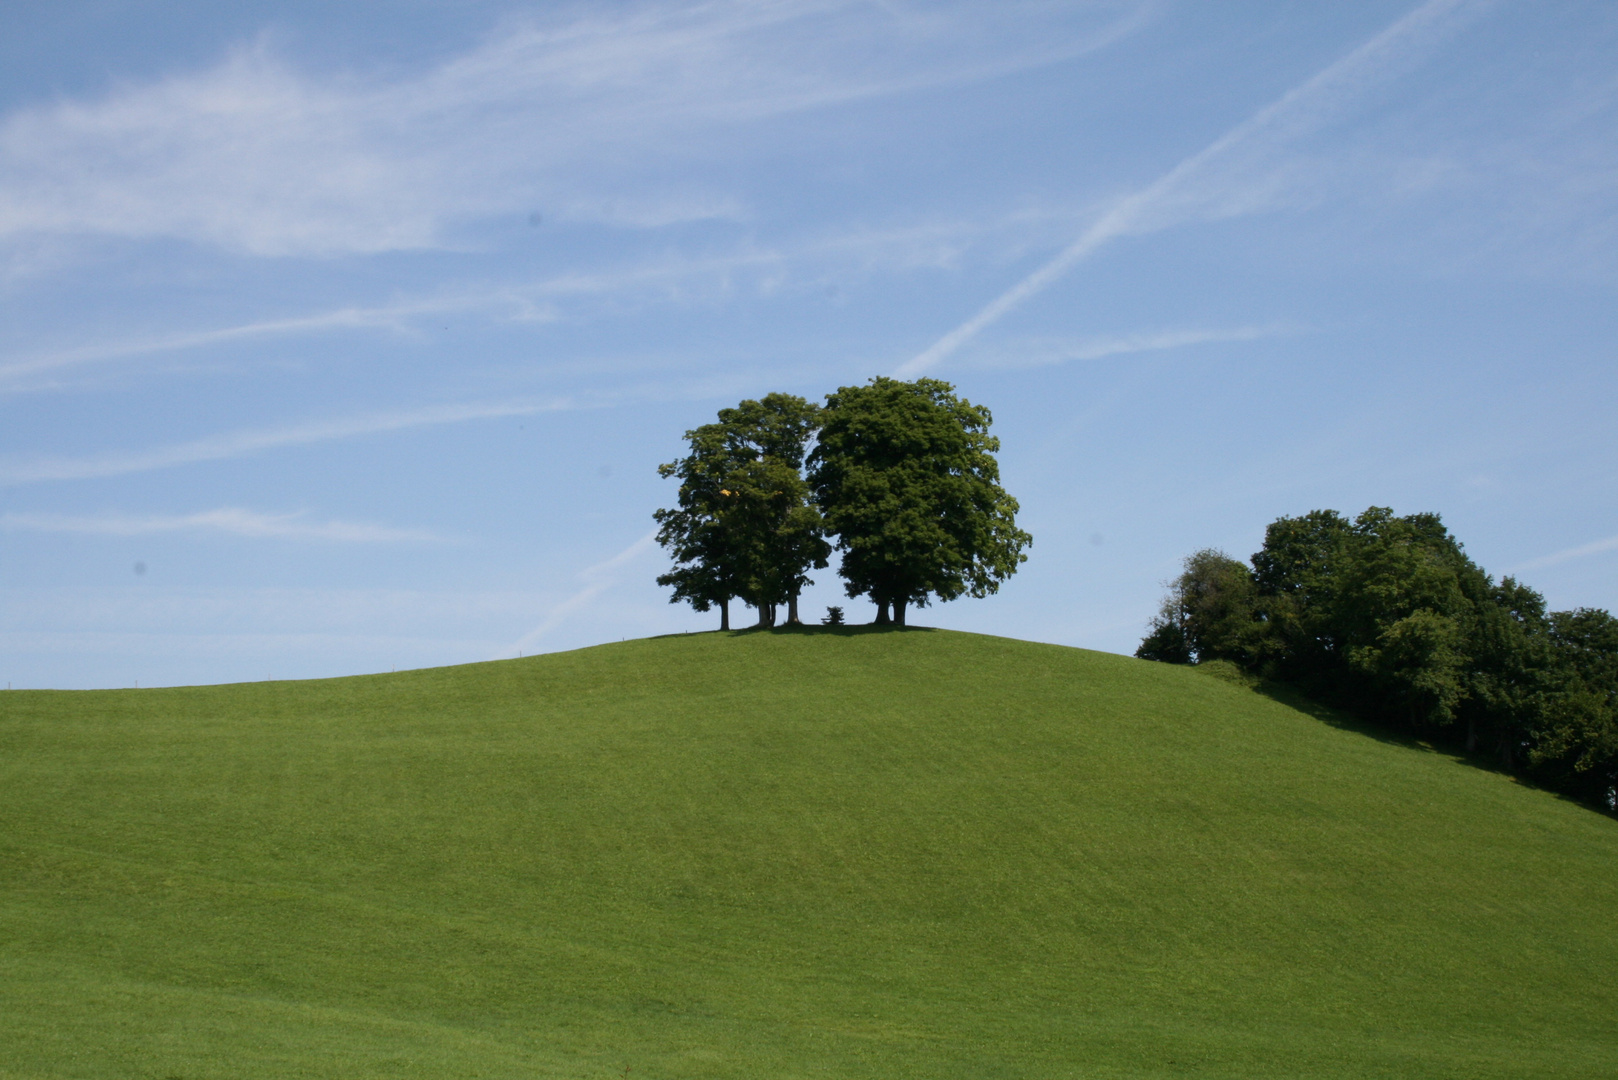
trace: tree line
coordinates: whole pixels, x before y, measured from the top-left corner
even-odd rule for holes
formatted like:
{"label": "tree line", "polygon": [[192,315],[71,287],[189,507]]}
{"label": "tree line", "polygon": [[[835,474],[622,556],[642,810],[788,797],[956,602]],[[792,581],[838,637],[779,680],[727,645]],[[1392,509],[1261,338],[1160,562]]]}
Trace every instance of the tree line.
{"label": "tree line", "polygon": [[1225,660],[1258,677],[1278,680],[1388,726],[1493,755],[1504,769],[1595,805],[1618,810],[1618,620],[1605,610],[1585,608],[1550,613],[1542,595],[1509,576],[1496,581],[1471,559],[1434,513],[1396,516],[1387,508],[1373,507],[1351,520],[1329,509],[1278,519],[1267,527],[1263,547],[1246,564],[1210,548],[1187,557],[1136,656],[1179,664]]}
{"label": "tree line", "polygon": [[819,404],[778,392],[719,411],[717,420],[686,432],[687,456],[658,467],[659,475],[680,480],[676,507],[656,510],[657,538],[675,564],[657,583],[674,589],[671,602],[688,602],[699,612],[719,608],[722,629],[730,629],[730,602],[738,599],[757,610],[759,627],[773,626],[784,604],[787,624],[799,623],[798,598],[812,570],[826,568],[833,550],[842,553],[840,572],[848,597],[867,596],[877,605],[876,624],[904,625],[908,607],[994,593],[1025,559],[1030,536],[1016,527],[1017,502],[1000,487],[990,410],[957,397],[950,383],[926,378],[908,382],[878,376],[865,385],[841,387]]}

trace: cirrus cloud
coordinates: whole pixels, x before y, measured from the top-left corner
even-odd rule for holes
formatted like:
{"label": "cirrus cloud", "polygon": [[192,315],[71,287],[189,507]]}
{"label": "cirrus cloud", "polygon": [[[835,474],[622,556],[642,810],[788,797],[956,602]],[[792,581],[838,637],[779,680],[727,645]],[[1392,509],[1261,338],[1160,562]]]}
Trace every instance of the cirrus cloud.
{"label": "cirrus cloud", "polygon": [[780,0],[770,3],[655,4],[563,22],[512,25],[436,68],[391,82],[299,72],[264,44],[238,49],[215,68],[121,89],[97,101],[67,101],[17,111],[0,121],[0,239],[59,234],[188,240],[257,256],[326,256],[443,247],[453,225],[483,216],[523,211],[539,200],[566,215],[640,227],[739,215],[744,209],[733,193],[696,181],[682,188],[667,168],[701,133],[776,116],[944,84],[980,79],[1065,59],[1108,45],[1141,24],[1150,6],[1121,0],[1072,7],[1017,0],[992,6]]}
{"label": "cirrus cloud", "polygon": [[320,540],[353,543],[442,542],[445,538],[426,530],[400,529],[371,523],[309,520],[305,513],[269,514],[238,508],[224,508],[181,515],[133,515],[113,513],[94,515],[68,515],[49,513],[9,513],[0,515],[0,531],[24,531],[83,534],[124,537],[187,532],[218,532],[242,537]]}

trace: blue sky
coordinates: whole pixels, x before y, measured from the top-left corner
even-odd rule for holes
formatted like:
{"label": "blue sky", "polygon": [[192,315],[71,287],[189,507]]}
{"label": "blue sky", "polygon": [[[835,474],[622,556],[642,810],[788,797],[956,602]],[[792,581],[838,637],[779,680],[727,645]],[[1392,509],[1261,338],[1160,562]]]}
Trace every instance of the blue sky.
{"label": "blue sky", "polygon": [[[104,687],[323,676],[481,660],[712,626],[716,620],[667,603],[650,515],[674,493],[655,473],[718,408],[778,389],[813,398],[878,374],[939,376],[994,412],[1005,481],[1034,540],[1027,565],[993,597],[929,607],[915,622],[1129,653],[1183,555],[1206,545],[1248,556],[1273,518],[1317,508],[1438,511],[1482,566],[1538,587],[1554,607],[1618,607],[1618,9],[1608,3],[819,2],[687,3],[25,3],[10,3],[0,47],[0,679],[19,687]],[[835,602],[868,619],[828,569],[804,601],[811,619]]]}

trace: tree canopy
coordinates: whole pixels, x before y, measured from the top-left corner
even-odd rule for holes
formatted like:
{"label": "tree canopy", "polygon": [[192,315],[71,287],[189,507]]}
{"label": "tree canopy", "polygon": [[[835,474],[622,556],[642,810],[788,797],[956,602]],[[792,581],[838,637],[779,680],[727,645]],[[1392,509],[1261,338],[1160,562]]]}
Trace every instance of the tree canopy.
{"label": "tree canopy", "polygon": [[906,606],[992,593],[1023,562],[1030,537],[1015,526],[1016,502],[1000,486],[989,410],[956,397],[950,384],[928,378],[906,383],[878,377],[865,386],[839,388],[820,408],[792,395],[772,394],[719,411],[717,421],[686,432],[689,454],[659,468],[660,475],[681,480],[677,507],[657,511],[658,537],[676,564],[657,581],[673,588],[672,602],[689,602],[700,612],[719,605],[723,628],[729,628],[728,600],[738,597],[758,609],[760,626],[773,625],[776,605],[788,604],[788,622],[798,622],[796,600],[812,569],[827,566],[834,535],[848,596],[869,595],[878,606],[878,623],[904,622]]}
{"label": "tree canopy", "polygon": [[809,484],[843,555],[841,572],[849,596],[868,595],[878,606],[878,622],[886,622],[889,610],[902,626],[906,605],[989,595],[1025,561],[1031,538],[1014,524],[1018,503],[999,485],[998,439],[988,434],[990,411],[955,396],[949,383],[927,378],[907,383],[880,376],[864,386],[843,387],[828,396],[817,445],[810,455]]}
{"label": "tree canopy", "polygon": [[729,629],[729,599],[740,598],[758,610],[760,625],[773,625],[777,605],[789,605],[788,622],[797,622],[796,600],[810,569],[826,566],[830,550],[818,510],[811,504],[801,470],[808,441],[816,426],[817,408],[800,397],[774,393],[719,411],[718,421],[686,432],[690,452],[680,460],[659,466],[659,475],[681,480],[677,508],[656,511],[659,543],[668,549],[677,566],[657,581],[674,589],[672,602],[689,601],[698,612],[721,607],[723,628]]}
{"label": "tree canopy", "polygon": [[1504,769],[1525,772],[1561,790],[1611,808],[1618,802],[1618,620],[1605,611],[1586,609],[1548,613],[1542,596],[1509,576],[1496,582],[1472,560],[1435,514],[1394,515],[1388,508],[1372,507],[1351,521],[1331,510],[1273,521],[1249,565],[1208,549],[1188,557],[1136,655],[1180,664],[1225,659],[1263,678],[1285,681],[1376,720],[1428,737],[1453,737],[1468,753],[1488,747]]}
{"label": "tree canopy", "polygon": [[683,459],[658,466],[660,476],[680,479],[677,507],[657,510],[653,516],[659,526],[657,542],[667,549],[676,566],[656,579],[659,585],[673,587],[672,602],[688,602],[700,613],[718,605],[722,612],[721,627],[729,630],[729,601],[742,591],[742,566],[737,554],[739,540],[725,505],[735,464],[729,456],[726,435],[720,424],[710,424],[685,432],[690,451]]}

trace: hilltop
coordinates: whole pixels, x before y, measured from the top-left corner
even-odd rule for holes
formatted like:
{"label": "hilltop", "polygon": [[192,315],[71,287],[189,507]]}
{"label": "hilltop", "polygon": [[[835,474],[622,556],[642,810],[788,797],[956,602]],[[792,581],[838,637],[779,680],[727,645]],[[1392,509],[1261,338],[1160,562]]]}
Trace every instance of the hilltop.
{"label": "hilltop", "polygon": [[1127,1077],[1599,1077],[1618,1060],[1618,821],[1495,774],[1180,666],[951,631],[809,630],[663,637],[511,661],[344,679],[137,691],[8,692],[0,709],[0,1077]]}

